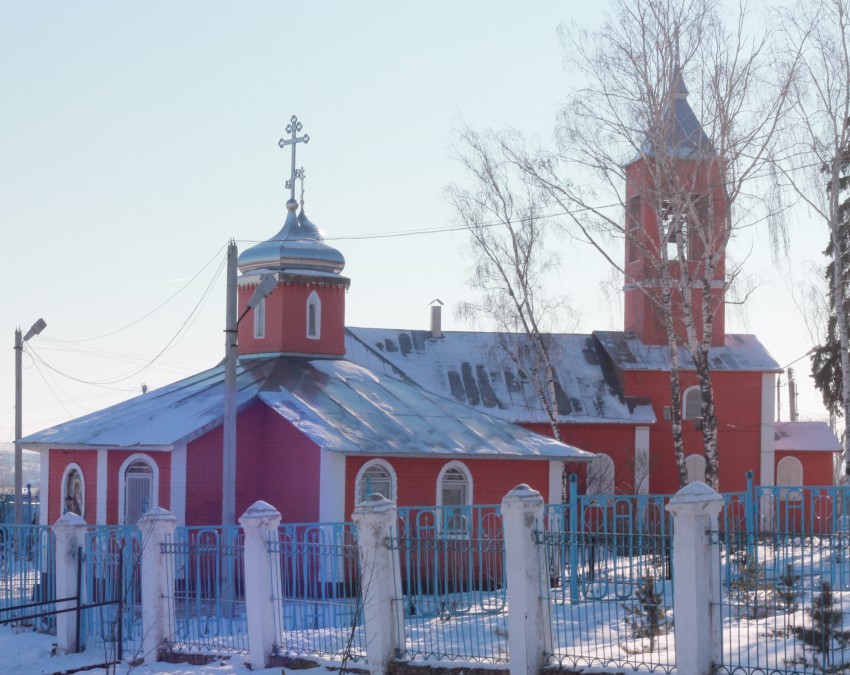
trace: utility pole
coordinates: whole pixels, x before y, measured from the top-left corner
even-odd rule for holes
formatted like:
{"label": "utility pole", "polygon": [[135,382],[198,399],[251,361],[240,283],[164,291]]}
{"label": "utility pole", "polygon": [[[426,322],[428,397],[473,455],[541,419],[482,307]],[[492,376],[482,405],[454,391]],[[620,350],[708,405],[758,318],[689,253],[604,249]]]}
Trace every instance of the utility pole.
{"label": "utility pole", "polygon": [[792,368],[788,368],[788,379],[789,401],[789,417],[791,422],[798,422],[797,405],[797,395],[796,382],[794,376],[794,371]]}
{"label": "utility pole", "polygon": [[15,352],[15,419],[14,474],[15,520],[16,525],[22,524],[23,508],[22,485],[22,448],[18,441],[23,436],[22,425],[22,361],[23,341],[21,329],[16,327],[14,348]]}
{"label": "utility pole", "polygon": [[222,522],[224,526],[236,524],[235,488],[236,482],[236,378],[237,344],[237,248],[235,242],[231,239],[227,249],[226,288],[225,357],[225,387],[224,400],[222,490],[223,499],[222,508]]}

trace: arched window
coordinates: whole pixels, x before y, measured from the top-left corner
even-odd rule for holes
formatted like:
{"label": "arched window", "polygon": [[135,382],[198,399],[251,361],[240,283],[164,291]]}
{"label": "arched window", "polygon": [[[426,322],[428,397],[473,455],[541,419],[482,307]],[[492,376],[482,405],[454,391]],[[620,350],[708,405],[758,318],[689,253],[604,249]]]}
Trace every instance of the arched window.
{"label": "arched window", "polygon": [[306,324],[307,328],[306,335],[308,339],[320,340],[321,332],[321,301],[315,289],[308,297],[306,308]]}
{"label": "arched window", "polygon": [[438,476],[437,495],[437,506],[440,507],[441,516],[438,520],[445,533],[456,536],[467,536],[469,532],[468,525],[468,508],[472,503],[472,477],[464,463],[453,461],[445,465]]}
{"label": "arched window", "polygon": [[130,456],[123,464],[120,471],[119,496],[119,505],[121,522],[128,525],[135,524],[144,513],[158,506],[157,500],[158,486],[158,470],[155,462],[145,455],[139,455]]}
{"label": "arched window", "polygon": [[263,339],[265,336],[266,318],[265,305],[265,298],[262,298],[253,310],[254,332],[254,339]]}
{"label": "arched window", "polygon": [[85,483],[82,471],[78,464],[72,463],[67,466],[63,475],[61,495],[62,503],[61,509],[63,513],[74,513],[85,518]]}
{"label": "arched window", "polygon": [[364,502],[370,494],[380,494],[391,501],[397,502],[396,487],[396,479],[392,467],[386,462],[382,460],[371,460],[362,466],[358,474],[356,483],[357,487],[357,494],[356,503]]}
{"label": "arched window", "polygon": [[690,483],[697,481],[705,483],[705,471],[706,465],[705,456],[698,454],[691,454],[686,457],[685,461],[688,479],[689,484]]}
{"label": "arched window", "polygon": [[796,457],[790,456],[785,456],[777,463],[777,485],[784,488],[780,490],[780,499],[797,502],[800,501],[802,496],[800,488],[803,484],[803,468],[802,464]]}
{"label": "arched window", "polygon": [[610,456],[603,453],[597,453],[589,464],[587,472],[586,491],[587,494],[594,494],[607,495],[614,494],[615,487],[614,482],[615,474],[614,463]]}
{"label": "arched window", "polygon": [[701,411],[702,397],[699,387],[694,387],[687,388],[683,395],[683,402],[682,407],[683,419],[688,420],[692,420],[701,417]]}

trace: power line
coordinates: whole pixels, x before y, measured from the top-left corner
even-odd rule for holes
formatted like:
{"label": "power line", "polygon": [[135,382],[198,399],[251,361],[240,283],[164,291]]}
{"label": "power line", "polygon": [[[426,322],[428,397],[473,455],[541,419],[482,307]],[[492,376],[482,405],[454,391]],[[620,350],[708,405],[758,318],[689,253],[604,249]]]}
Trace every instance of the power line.
{"label": "power line", "polygon": [[66,373],[51,365],[36,351],[30,343],[27,347],[27,351],[33,355],[34,363],[37,361],[52,371],[66,378],[79,383],[127,392],[132,390],[108,386],[122,382],[143,373],[171,348],[175,345],[187,327],[191,325],[202,307],[204,306],[211,293],[213,286],[223,267],[226,259],[222,258],[203,294],[189,314],[172,337],[156,355],[137,370],[117,378],[103,381],[88,380]]}
{"label": "power line", "polygon": [[153,309],[137,319],[119,328],[98,336],[88,338],[72,340],[66,340],[54,338],[47,336],[42,337],[45,341],[57,343],[77,343],[88,342],[97,340],[114,335],[135,325],[147,318],[169,303],[181,293],[212,263],[225,247],[227,245],[222,245],[203,267],[173,294]]}

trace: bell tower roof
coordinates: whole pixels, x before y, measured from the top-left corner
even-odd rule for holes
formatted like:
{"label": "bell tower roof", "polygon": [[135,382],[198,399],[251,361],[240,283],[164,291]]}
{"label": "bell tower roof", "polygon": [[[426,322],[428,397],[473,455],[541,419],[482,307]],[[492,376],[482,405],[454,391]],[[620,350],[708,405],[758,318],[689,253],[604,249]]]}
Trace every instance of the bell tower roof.
{"label": "bell tower roof", "polygon": [[663,154],[671,158],[686,159],[716,159],[718,155],[712,143],[705,133],[700,123],[687,100],[689,94],[678,63],[672,70],[670,84],[669,96],[658,128],[649,130],[639,149],[639,154],[630,163],[637,161],[643,157],[652,157],[658,155],[657,148],[665,148]]}

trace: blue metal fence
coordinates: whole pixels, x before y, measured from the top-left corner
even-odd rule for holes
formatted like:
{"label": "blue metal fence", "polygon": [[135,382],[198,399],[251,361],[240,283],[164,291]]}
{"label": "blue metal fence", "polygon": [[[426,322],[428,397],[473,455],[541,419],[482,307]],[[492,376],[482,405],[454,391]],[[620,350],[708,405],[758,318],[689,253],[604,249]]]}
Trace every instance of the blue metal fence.
{"label": "blue metal fence", "polygon": [[721,620],[721,658],[715,669],[719,673],[732,673],[789,675],[819,673],[850,672],[850,606],[848,602],[850,587],[850,541],[846,534],[820,533],[803,535],[793,532],[761,533],[711,532],[711,542],[721,546],[719,574],[724,586],[719,609]]}
{"label": "blue metal fence", "polygon": [[[83,611],[80,629],[81,646],[89,650],[102,650],[108,660],[114,656],[136,658],[141,655],[142,629],[142,617],[140,575],[140,560],[143,543],[139,528],[135,526],[92,526],[87,529],[83,551],[82,584],[82,604],[105,602],[121,597],[121,605],[109,605],[91,608]],[[119,635],[123,643],[118,647]]]}
{"label": "blue metal fence", "polygon": [[362,610],[361,583],[356,527],[351,523],[316,523],[312,524],[288,524],[279,527],[277,539],[270,541],[268,547],[272,581],[272,596],[276,606],[275,625],[279,641],[275,651],[278,656],[307,654],[349,661],[365,661],[366,647]]}
{"label": "blue metal fence", "polygon": [[398,549],[402,589],[398,589],[398,598],[403,604],[406,641],[399,649],[399,658],[503,663],[508,661],[505,564],[502,519],[498,505],[399,508],[399,537],[390,544]]}
{"label": "blue metal fence", "polygon": [[547,655],[550,663],[573,667],[594,666],[630,667],[669,673],[675,666],[672,632],[673,588],[672,519],[665,509],[671,495],[608,495],[578,494],[576,476],[571,476],[568,503],[546,506],[544,530],[536,533],[539,555],[544,557],[550,576],[540,594],[550,602],[552,652]]}
{"label": "blue metal fence", "polygon": [[244,593],[244,534],[239,526],[217,527],[179,527],[173,538],[162,545],[162,553],[166,558],[168,585],[173,591],[168,604],[172,608],[171,625],[173,632],[167,639],[171,650],[185,652],[227,653],[248,651],[247,620]]}
{"label": "blue metal fence", "polygon": [[[28,603],[55,600],[55,540],[52,529],[46,526],[30,525],[0,525],[0,619],[13,618],[6,608]],[[36,620],[35,628],[45,631],[55,630],[55,617],[43,617]],[[41,607],[39,611],[50,611],[54,606]],[[18,616],[31,613],[31,611],[17,612]]]}

